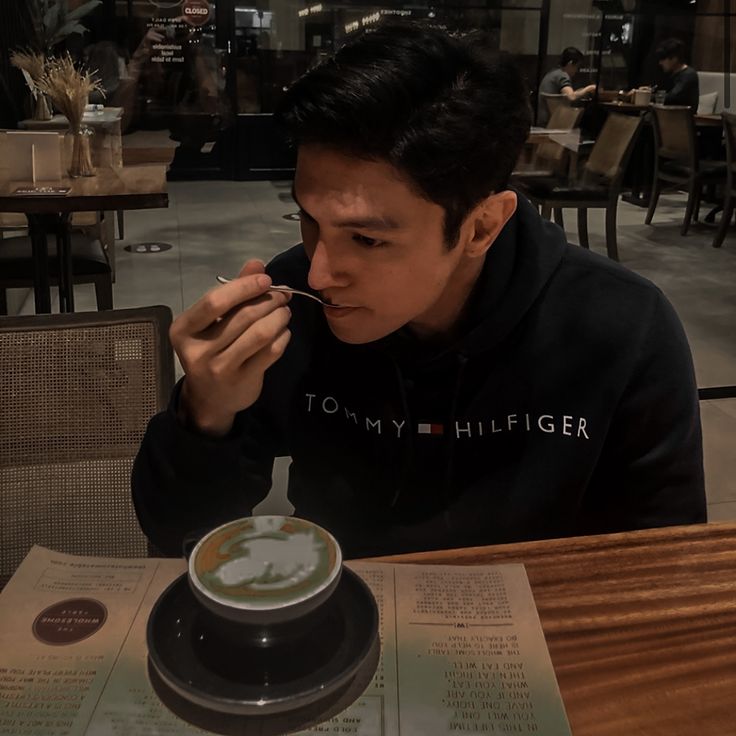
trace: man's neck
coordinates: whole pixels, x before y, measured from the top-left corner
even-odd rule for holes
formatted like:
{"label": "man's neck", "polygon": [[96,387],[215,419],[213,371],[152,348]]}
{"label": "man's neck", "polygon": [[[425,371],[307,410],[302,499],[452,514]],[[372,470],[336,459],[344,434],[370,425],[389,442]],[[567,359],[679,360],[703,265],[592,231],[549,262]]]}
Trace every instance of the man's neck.
{"label": "man's neck", "polygon": [[463,262],[454,273],[440,297],[430,310],[407,325],[410,332],[419,339],[431,342],[446,342],[455,338],[463,325],[469,300],[483,269],[485,258],[474,258]]}

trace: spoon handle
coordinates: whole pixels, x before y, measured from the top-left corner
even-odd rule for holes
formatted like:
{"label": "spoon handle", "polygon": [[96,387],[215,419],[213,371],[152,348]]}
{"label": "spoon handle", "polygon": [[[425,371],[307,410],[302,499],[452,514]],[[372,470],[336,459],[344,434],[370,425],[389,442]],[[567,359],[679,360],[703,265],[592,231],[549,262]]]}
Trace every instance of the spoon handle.
{"label": "spoon handle", "polygon": [[321,304],[326,304],[320,298],[310,293],[295,289],[285,285],[273,285],[267,288],[269,291],[273,291],[289,293],[304,296],[314,300]]}
{"label": "spoon handle", "polygon": [[[290,287],[286,285],[272,285],[268,287],[269,291],[281,292],[295,294],[309,298],[324,306],[335,308],[342,308],[341,305],[336,305],[328,304],[318,297],[316,295]],[[224,284],[229,283],[232,279],[219,275],[215,277],[219,283]]]}

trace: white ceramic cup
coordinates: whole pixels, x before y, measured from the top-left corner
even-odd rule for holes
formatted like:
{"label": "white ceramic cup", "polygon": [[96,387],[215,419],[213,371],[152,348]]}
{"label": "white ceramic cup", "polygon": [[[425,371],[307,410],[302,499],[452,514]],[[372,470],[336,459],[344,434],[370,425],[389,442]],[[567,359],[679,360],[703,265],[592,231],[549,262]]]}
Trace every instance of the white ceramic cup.
{"label": "white ceramic cup", "polygon": [[237,520],[212,530],[198,542],[189,558],[188,579],[194,595],[212,613],[237,623],[267,626],[291,622],[313,611],[329,598],[339,582],[342,566],[342,554],[338,543],[330,533],[314,523],[294,517],[274,516],[256,516]]}

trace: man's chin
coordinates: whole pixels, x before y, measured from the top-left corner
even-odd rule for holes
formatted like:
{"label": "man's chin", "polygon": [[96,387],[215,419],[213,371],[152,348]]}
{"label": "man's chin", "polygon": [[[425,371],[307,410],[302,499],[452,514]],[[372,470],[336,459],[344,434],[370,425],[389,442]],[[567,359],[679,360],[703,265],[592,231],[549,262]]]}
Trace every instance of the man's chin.
{"label": "man's chin", "polygon": [[348,328],[344,328],[340,325],[336,326],[328,323],[333,334],[340,341],[347,344],[360,345],[375,342],[390,333],[380,334],[371,334],[360,331],[352,330]]}
{"label": "man's chin", "polygon": [[363,324],[356,324],[354,320],[346,319],[343,321],[339,319],[333,320],[327,319],[328,325],[334,336],[339,340],[347,344],[359,345],[374,342],[383,338],[395,330],[386,328],[381,329],[377,325]]}

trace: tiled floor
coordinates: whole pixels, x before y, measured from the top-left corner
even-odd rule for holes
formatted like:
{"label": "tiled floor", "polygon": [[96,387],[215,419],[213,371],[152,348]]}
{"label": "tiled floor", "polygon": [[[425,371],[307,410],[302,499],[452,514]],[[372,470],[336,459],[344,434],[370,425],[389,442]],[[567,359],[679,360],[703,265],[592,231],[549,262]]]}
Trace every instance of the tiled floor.
{"label": "tiled floor", "polygon": [[[176,314],[215,285],[215,274],[234,275],[246,259],[254,257],[266,259],[299,240],[298,223],[284,217],[296,209],[289,195],[290,182],[171,182],[169,209],[126,213],[126,239],[117,245],[116,308],[153,304],[168,304]],[[683,320],[694,354],[699,387],[736,385],[736,230],[732,230],[721,249],[711,248],[714,226],[695,224],[686,238],[679,235],[680,218],[683,211],[683,196],[662,196],[652,226],[643,225],[645,210],[623,203],[619,210],[619,250],[622,263],[654,281],[664,290]],[[736,399],[701,401],[710,520],[736,520]],[[287,462],[278,462],[275,477],[275,489],[259,510],[283,510]],[[602,211],[591,211],[589,218],[591,248],[605,254]],[[171,250],[153,254],[129,253],[123,247],[143,241],[163,241],[174,245]],[[75,293],[78,310],[96,308],[92,287],[77,287]],[[569,240],[576,243],[575,212],[565,211]],[[22,312],[32,312],[32,299],[27,299]]]}

